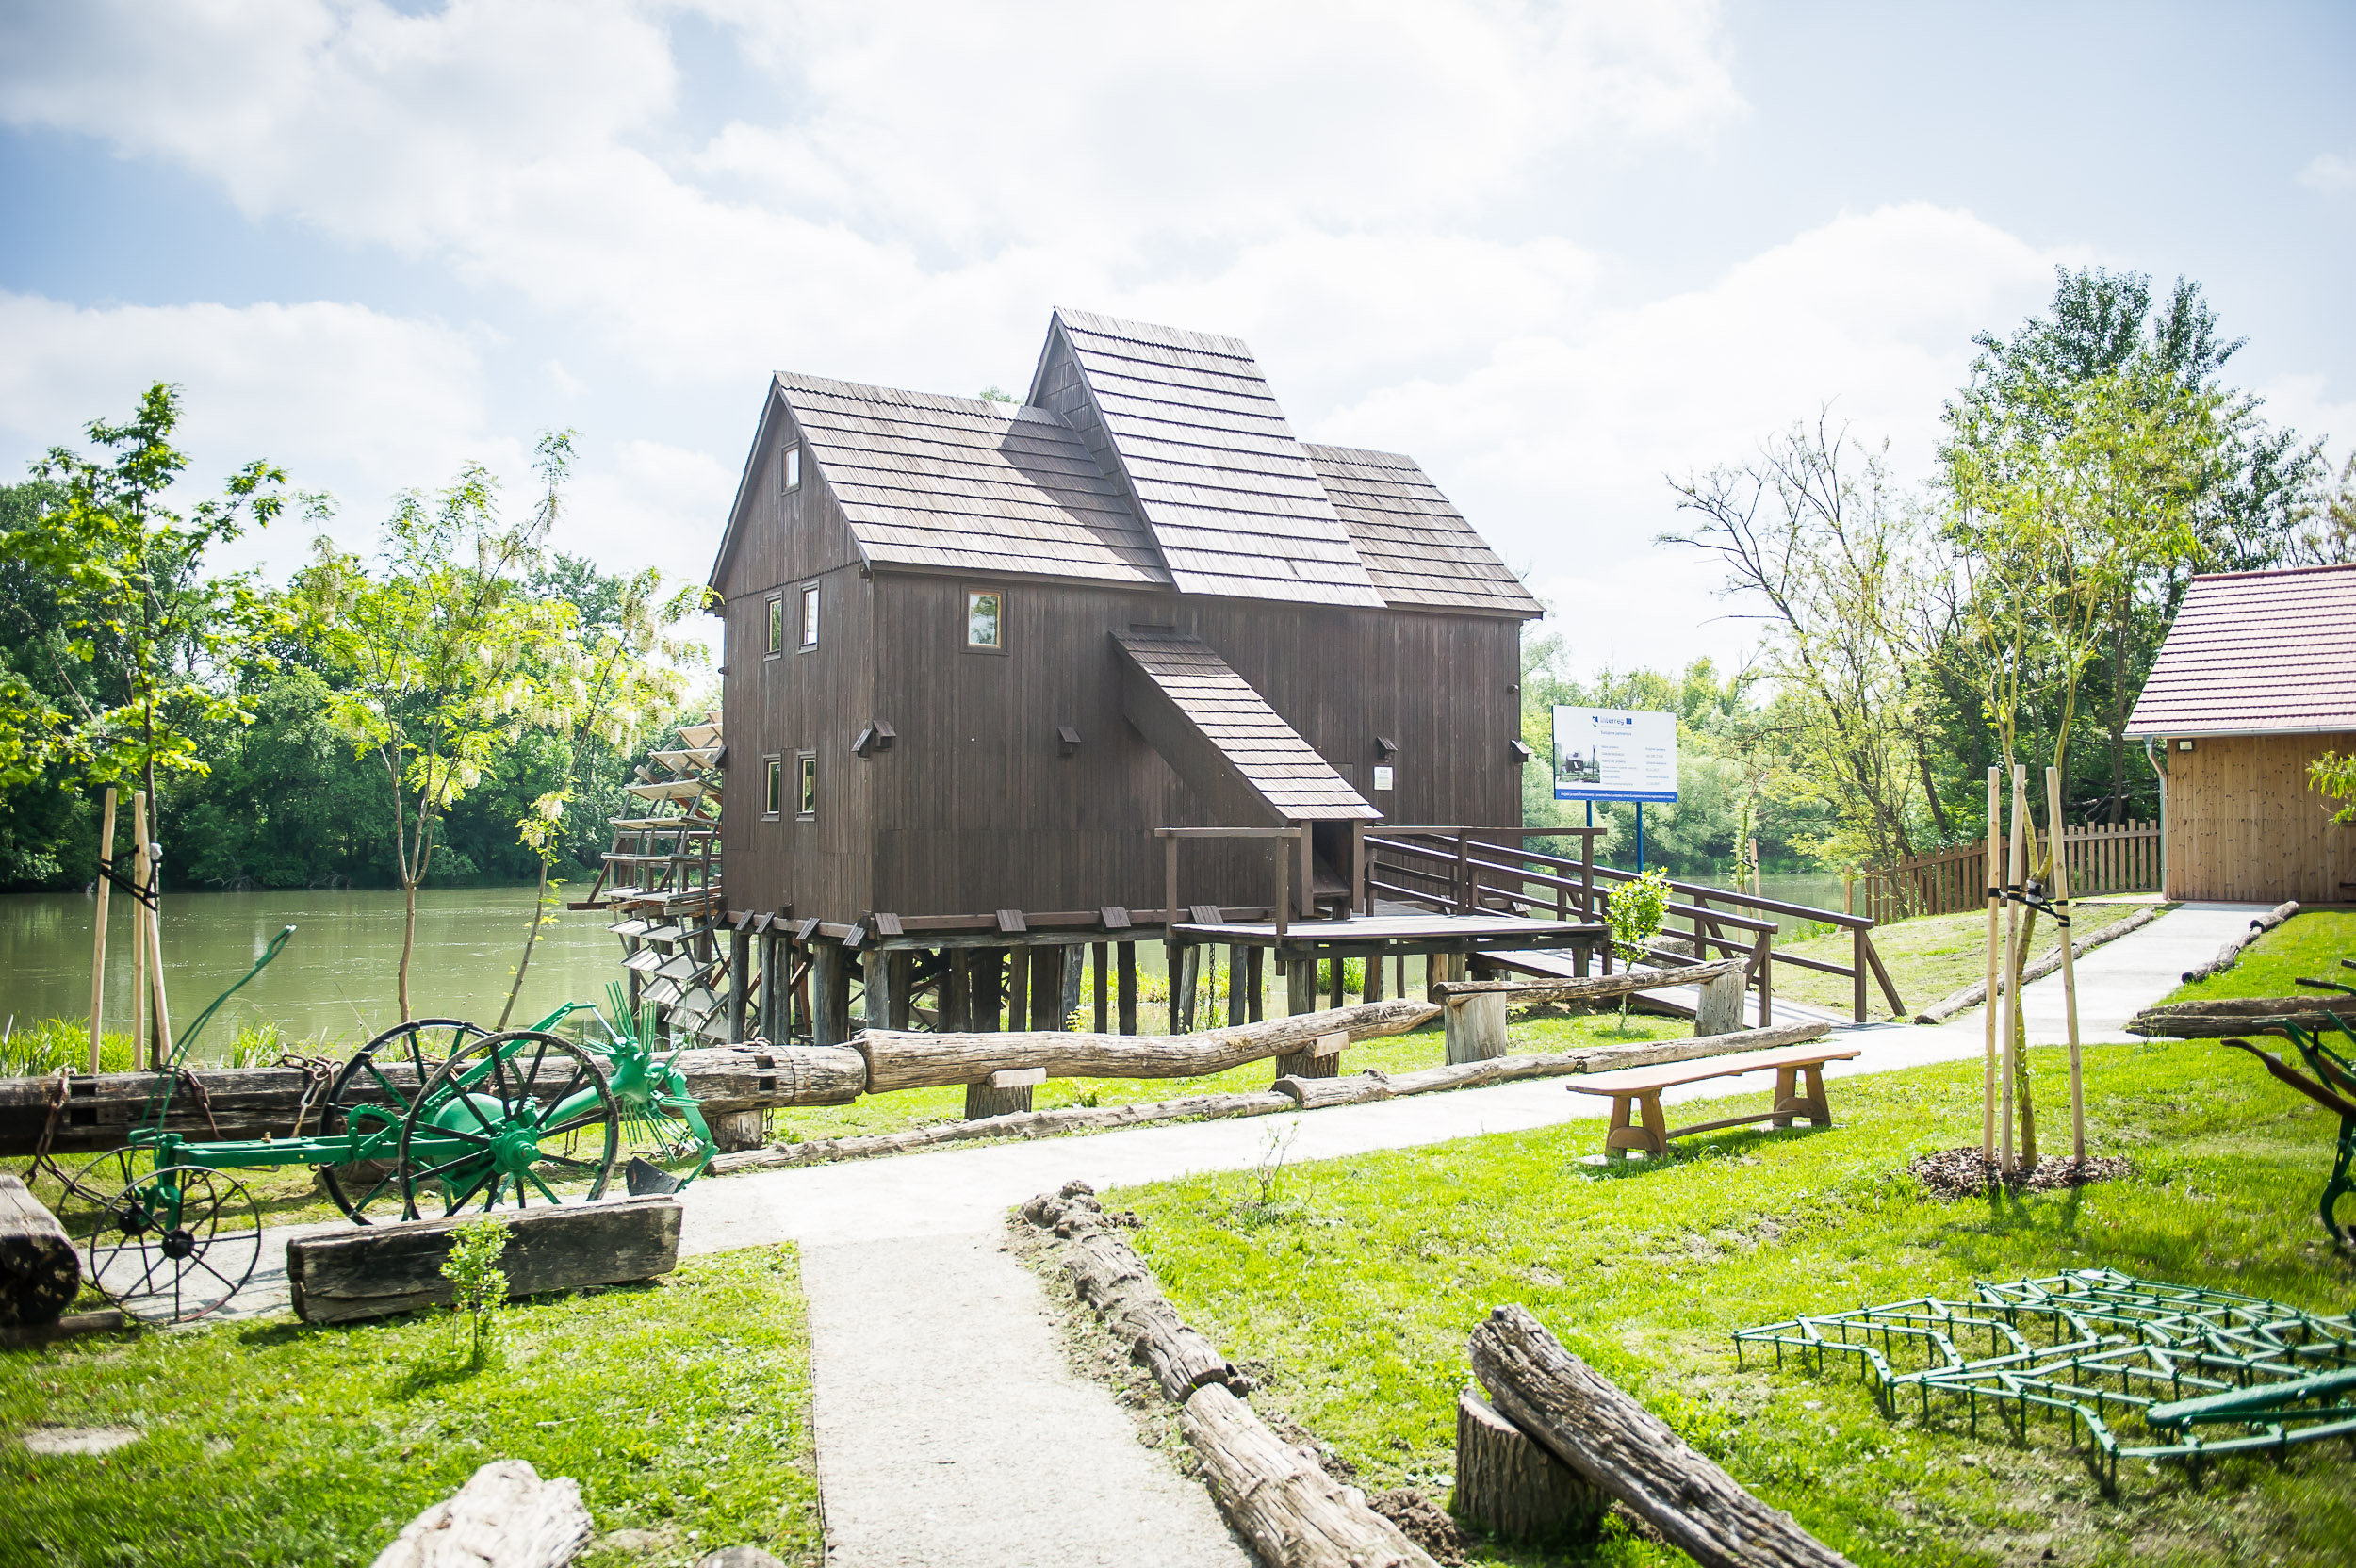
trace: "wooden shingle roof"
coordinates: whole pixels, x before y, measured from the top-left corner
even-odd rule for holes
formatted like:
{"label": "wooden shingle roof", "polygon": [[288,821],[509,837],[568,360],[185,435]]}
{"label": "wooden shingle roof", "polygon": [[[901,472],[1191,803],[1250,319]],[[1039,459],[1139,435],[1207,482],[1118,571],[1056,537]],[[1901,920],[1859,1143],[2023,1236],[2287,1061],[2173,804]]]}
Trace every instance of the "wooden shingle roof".
{"label": "wooden shingle roof", "polygon": [[1220,596],[1378,607],[1383,602],[1331,499],[1242,340],[1128,321],[1060,308],[1050,330],[1069,342],[1118,465],[1179,590]]}
{"label": "wooden shingle roof", "polygon": [[1381,816],[1281,715],[1208,645],[1190,634],[1129,631],[1113,637],[1136,668],[1222,760],[1235,777],[1280,821],[1375,820]]}
{"label": "wooden shingle roof", "polygon": [[1533,616],[1543,613],[1542,606],[1410,456],[1366,449],[1304,443],[1303,449],[1332,500],[1373,583],[1389,605],[1497,611]]}
{"label": "wooden shingle roof", "polygon": [[1044,410],[991,400],[940,396],[780,372],[775,383],[869,561],[880,564],[1018,572],[1168,586],[1153,541],[1121,493],[1071,428]]}
{"label": "wooden shingle roof", "polygon": [[2331,732],[2356,730],[2356,564],[2194,577],[2126,728],[2130,737]]}

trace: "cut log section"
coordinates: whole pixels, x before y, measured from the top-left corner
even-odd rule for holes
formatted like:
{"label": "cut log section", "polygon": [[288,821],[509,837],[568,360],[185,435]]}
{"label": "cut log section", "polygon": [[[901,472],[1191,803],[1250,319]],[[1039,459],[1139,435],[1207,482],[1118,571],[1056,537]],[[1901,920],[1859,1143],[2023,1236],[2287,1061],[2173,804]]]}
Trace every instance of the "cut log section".
{"label": "cut log section", "polygon": [[1360,1073],[1343,1077],[1321,1078],[1280,1077],[1272,1086],[1278,1092],[1290,1096],[1303,1110],[1384,1100],[1394,1097],[1393,1081],[1376,1070],[1366,1070]]}
{"label": "cut log section", "polygon": [[1652,989],[1705,985],[1718,976],[1745,970],[1747,959],[1735,958],[1668,969],[1624,970],[1612,974],[1563,980],[1483,981],[1448,981],[1432,987],[1433,995],[1443,1000],[1486,994],[1503,995],[1513,1005],[1603,1000]]}
{"label": "cut log section", "polygon": [[1470,1338],[1471,1364],[1497,1411],[1586,1482],[1619,1500],[1706,1568],[1849,1568],[1848,1560],[1818,1542],[1784,1512],[1769,1508],[1619,1388],[1562,1348],[1526,1308],[1498,1306]]}
{"label": "cut log section", "polygon": [[[675,1196],[648,1196],[502,1214],[510,1236],[499,1264],[514,1298],[642,1280],[668,1273],[678,1261],[681,1209]],[[345,1230],[295,1237],[287,1242],[287,1271],[295,1312],[308,1322],[334,1322],[385,1315],[450,1302],[454,1285],[439,1274],[458,1227],[483,1217],[479,1215]]]}
{"label": "cut log section", "polygon": [[2191,984],[2231,968],[2236,962],[2242,951],[2265,933],[2278,926],[2299,912],[2300,905],[2296,901],[2286,901],[2266,914],[2252,919],[2247,930],[2222,946],[2215,957],[2193,970],[2182,972],[2182,982]]}
{"label": "cut log section", "polygon": [[1283,1442],[1249,1407],[1222,1385],[1200,1388],[1186,1401],[1180,1421],[1221,1511],[1268,1568],[1437,1568],[1432,1559],[1388,1520],[1374,1511],[1358,1490],[1334,1481],[1314,1460]]}
{"label": "cut log section", "polygon": [[588,1544],[594,1527],[575,1481],[567,1477],[544,1481],[528,1461],[503,1459],[481,1466],[459,1492],[427,1509],[375,1558],[372,1568],[564,1568]]}
{"label": "cut log section", "polygon": [[[1914,1017],[1918,1024],[1937,1024],[1987,1001],[1988,986],[1984,978],[1939,1001]],[[2139,929],[2158,918],[2162,911],[2155,907],[2143,909],[2072,943],[2071,954],[2073,960],[2102,945]],[[2053,950],[2026,967],[2021,977],[2024,985],[2053,973],[2061,967],[2062,956],[2058,944]]]}
{"label": "cut log section", "polygon": [[1205,1385],[1244,1386],[1238,1372],[1203,1335],[1186,1325],[1162,1294],[1148,1266],[1107,1218],[1086,1184],[1073,1183],[1058,1193],[1039,1195],[1022,1206],[1024,1218],[1064,1239],[1061,1265],[1080,1299],[1091,1307],[1135,1363],[1146,1368],[1168,1398],[1180,1403]]}
{"label": "cut log section", "polygon": [[1505,1541],[1549,1543],[1592,1540],[1609,1505],[1609,1498],[1584,1481],[1467,1388],[1459,1397],[1452,1511]]}
{"label": "cut log section", "polygon": [[28,1327],[54,1323],[76,1296],[81,1282],[79,1257],[63,1227],[14,1174],[0,1172],[0,1327]]}
{"label": "cut log section", "polygon": [[866,1054],[868,1093],[965,1085],[1007,1069],[1043,1069],[1047,1077],[1150,1078],[1204,1076],[1255,1061],[1297,1052],[1320,1036],[1341,1031],[1354,1041],[1414,1030],[1437,1015],[1437,1006],[1415,1001],[1394,1001],[1346,1007],[1181,1036],[1128,1036],[1056,1031],[932,1034],[871,1030],[850,1042]]}
{"label": "cut log section", "polygon": [[2328,1012],[2356,1022],[2356,998],[2308,993],[2295,996],[2206,999],[2148,1007],[2132,1017],[2125,1026],[2128,1033],[2151,1037],[2219,1038],[2250,1032],[2261,1021],[2284,1017],[2308,1029],[2330,1029],[2336,1026]]}

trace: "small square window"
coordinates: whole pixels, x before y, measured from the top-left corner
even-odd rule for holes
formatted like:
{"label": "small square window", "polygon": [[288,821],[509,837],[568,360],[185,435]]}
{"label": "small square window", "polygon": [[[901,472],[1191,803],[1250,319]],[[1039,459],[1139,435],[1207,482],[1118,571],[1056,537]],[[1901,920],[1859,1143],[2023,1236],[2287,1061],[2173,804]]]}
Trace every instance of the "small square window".
{"label": "small square window", "polygon": [[801,478],[801,445],[796,442],[784,445],[780,453],[779,482],[778,490],[780,495],[791,493],[798,489]]}
{"label": "small square window", "polygon": [[804,752],[797,755],[798,779],[797,814],[805,818],[814,817],[816,810],[817,782],[817,760],[814,753]]}
{"label": "small square window", "polygon": [[766,652],[773,655],[781,653],[784,645],[785,627],[783,599],[779,597],[767,600],[766,605],[767,623]]}
{"label": "small square window", "polygon": [[801,614],[800,646],[805,649],[812,648],[818,645],[820,588],[814,583],[804,587],[800,593]]}
{"label": "small square window", "polygon": [[780,816],[783,794],[783,764],[780,758],[771,757],[766,760],[765,770],[764,815],[773,818]]}
{"label": "small square window", "polygon": [[1001,595],[994,591],[969,591],[966,596],[966,646],[997,649],[1003,646],[1003,603]]}

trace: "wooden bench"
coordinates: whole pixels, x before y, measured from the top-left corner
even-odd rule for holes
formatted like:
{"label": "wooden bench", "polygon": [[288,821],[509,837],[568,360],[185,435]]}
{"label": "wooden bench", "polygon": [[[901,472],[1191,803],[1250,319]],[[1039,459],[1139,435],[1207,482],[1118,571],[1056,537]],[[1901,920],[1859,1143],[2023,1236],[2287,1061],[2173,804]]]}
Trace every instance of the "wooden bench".
{"label": "wooden bench", "polygon": [[[1565,1086],[1571,1092],[1611,1096],[1613,1103],[1606,1147],[1608,1158],[1623,1158],[1631,1148],[1656,1157],[1665,1153],[1669,1139],[1766,1120],[1787,1128],[1796,1117],[1805,1116],[1814,1127],[1832,1124],[1822,1078],[1824,1063],[1857,1058],[1860,1051],[1809,1047],[1745,1053],[1610,1071],[1576,1079]],[[1668,1130],[1659,1102],[1661,1090],[1692,1083],[1769,1070],[1776,1071],[1774,1109],[1755,1115],[1730,1118]],[[1631,1108],[1641,1119],[1641,1125],[1631,1125]]]}

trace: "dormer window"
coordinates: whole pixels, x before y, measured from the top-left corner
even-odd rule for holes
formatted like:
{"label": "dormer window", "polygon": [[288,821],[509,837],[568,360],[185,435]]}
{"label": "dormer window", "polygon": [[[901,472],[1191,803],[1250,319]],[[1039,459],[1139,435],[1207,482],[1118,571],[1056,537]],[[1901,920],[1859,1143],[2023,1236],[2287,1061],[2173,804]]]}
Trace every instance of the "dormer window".
{"label": "dormer window", "polygon": [[797,442],[785,444],[780,452],[778,493],[784,495],[797,490],[801,481],[801,445]]}

